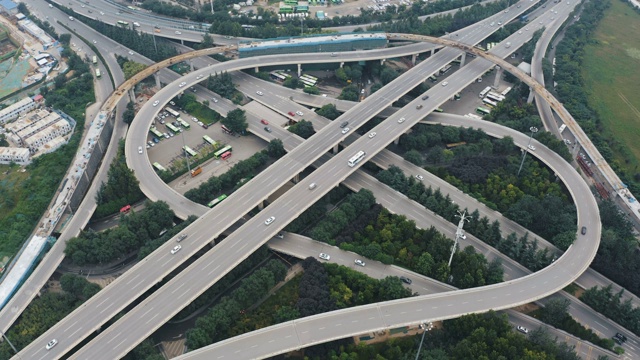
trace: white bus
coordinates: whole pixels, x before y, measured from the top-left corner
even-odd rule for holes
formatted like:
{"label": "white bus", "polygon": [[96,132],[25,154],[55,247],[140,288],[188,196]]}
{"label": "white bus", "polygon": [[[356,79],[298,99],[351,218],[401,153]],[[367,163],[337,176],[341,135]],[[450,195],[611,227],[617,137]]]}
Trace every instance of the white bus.
{"label": "white bus", "polygon": [[442,75],[446,73],[450,70],[452,66],[449,64],[447,65],[446,65],[442,68],[440,70],[440,75]]}
{"label": "white bus", "polygon": [[493,101],[488,98],[484,98],[483,101],[484,103],[493,107],[497,106],[497,103]]}
{"label": "white bus", "polygon": [[559,133],[562,133],[566,128],[566,124],[562,124],[559,128]]}
{"label": "white bus", "polygon": [[361,161],[362,161],[366,154],[364,151],[360,151],[357,153],[352,157],[348,160],[348,165],[351,167],[353,167]]}
{"label": "white bus", "polygon": [[504,98],[500,96],[496,96],[495,94],[490,93],[486,95],[486,99],[487,98],[493,101],[498,102],[500,102],[505,99]]}
{"label": "white bus", "polygon": [[492,91],[491,91],[487,94],[488,95],[486,96],[491,95],[496,98],[501,99],[498,101],[501,101],[505,99],[505,96],[502,95],[496,92]]}
{"label": "white bus", "polygon": [[512,87],[509,87],[507,88],[503,91],[501,93],[502,96],[506,96],[512,89]]}
{"label": "white bus", "polygon": [[166,107],[165,110],[167,112],[172,116],[176,118],[177,118],[181,115],[178,112],[170,108],[171,107]]}
{"label": "white bus", "polygon": [[489,86],[487,87],[479,93],[479,98],[484,98],[486,94],[490,91],[491,91],[491,87]]}

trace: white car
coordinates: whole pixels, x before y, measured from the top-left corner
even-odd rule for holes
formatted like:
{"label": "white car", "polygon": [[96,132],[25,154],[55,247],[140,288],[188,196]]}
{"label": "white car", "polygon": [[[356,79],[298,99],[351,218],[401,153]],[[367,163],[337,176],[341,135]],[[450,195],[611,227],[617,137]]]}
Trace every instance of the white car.
{"label": "white car", "polygon": [[192,117],[191,120],[197,123],[198,121],[199,120],[195,117]]}
{"label": "white car", "polygon": [[521,326],[517,326],[517,330],[522,333],[527,334],[528,334],[528,329],[526,328]]}
{"label": "white car", "polygon": [[535,146],[531,145],[528,145],[528,147],[531,151],[535,151],[536,150]]}
{"label": "white car", "polygon": [[272,216],[270,217],[265,221],[265,225],[270,225],[275,219],[276,218]]}
{"label": "white car", "polygon": [[138,149],[138,153],[141,154],[143,153],[143,149],[142,146],[139,146]]}
{"label": "white car", "polygon": [[418,174],[419,175],[415,175],[415,178],[420,181],[423,181],[424,179],[424,177],[423,176]]}
{"label": "white car", "polygon": [[262,94],[264,93],[260,91],[256,91],[256,94],[260,96],[264,95]]}
{"label": "white car", "polygon": [[218,99],[216,98],[212,98],[212,101],[215,103],[219,102],[218,101]]}
{"label": "white car", "polygon": [[351,128],[347,127],[342,130],[342,134],[346,134],[350,129]]}
{"label": "white car", "polygon": [[296,114],[299,116],[303,116],[303,113],[300,111],[296,111]]}
{"label": "white car", "polygon": [[201,79],[205,76],[203,75],[199,75],[198,74],[197,79]]}
{"label": "white car", "polygon": [[184,87],[186,84],[186,82],[181,82],[179,85],[180,88]]}
{"label": "white car", "polygon": [[49,342],[48,342],[45,348],[47,349],[45,350],[50,350],[52,348],[58,343],[57,339],[53,339]]}
{"label": "white car", "polygon": [[462,233],[460,236],[461,239],[466,240],[467,236],[466,238],[466,234]]}
{"label": "white car", "polygon": [[319,254],[319,258],[320,258],[324,260],[330,260],[330,255],[329,255],[325,253],[321,253]]}
{"label": "white car", "polygon": [[132,51],[127,52],[130,54],[128,55],[134,55],[134,52]]}
{"label": "white car", "polygon": [[104,15],[106,14],[102,11],[100,11],[100,15]]}
{"label": "white car", "polygon": [[446,87],[448,84],[447,80],[446,82],[445,80],[442,84],[443,87]]}
{"label": "white car", "polygon": [[361,261],[363,260],[356,259],[355,262],[355,264],[363,267],[365,266],[365,262]]}
{"label": "white car", "polygon": [[153,102],[153,106],[156,107],[159,103],[159,101],[157,100]]}
{"label": "white car", "polygon": [[181,250],[181,245],[177,245],[171,250],[171,254],[175,254],[179,251]]}
{"label": "white car", "polygon": [[182,234],[177,238],[177,242],[181,242],[183,240],[187,237],[187,234]]}
{"label": "white car", "polygon": [[181,32],[179,31],[175,31],[176,36],[177,35],[181,35]]}
{"label": "white car", "polygon": [[405,118],[404,117],[400,118],[397,122],[399,123],[403,123],[405,120]]}
{"label": "white car", "polygon": [[93,40],[93,44],[97,44],[97,41],[95,40]]}
{"label": "white car", "polygon": [[375,137],[377,133],[376,132],[372,132],[369,134],[369,138],[373,138]]}

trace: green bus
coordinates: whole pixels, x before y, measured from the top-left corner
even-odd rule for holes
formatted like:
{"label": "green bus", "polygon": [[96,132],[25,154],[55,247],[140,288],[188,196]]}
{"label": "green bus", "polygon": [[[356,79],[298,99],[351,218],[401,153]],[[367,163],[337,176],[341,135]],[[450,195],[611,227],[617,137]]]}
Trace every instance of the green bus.
{"label": "green bus", "polygon": [[214,153],[214,157],[217,159],[220,158],[221,155],[229,151],[229,152],[232,151],[232,147],[230,146],[226,146],[221,149],[217,151]]}
{"label": "green bus", "polygon": [[428,79],[432,81],[433,82],[437,82],[438,80],[436,76],[432,75],[428,78]]}
{"label": "green bus", "polygon": [[207,135],[204,135],[203,138],[205,141],[215,147],[217,146],[217,142],[211,138]]}
{"label": "green bus", "polygon": [[196,152],[188,146],[185,145],[183,148],[186,153],[191,156],[195,157],[197,154],[197,152]]}
{"label": "green bus", "polygon": [[490,110],[486,108],[482,107],[478,107],[476,110],[479,114],[486,115],[490,114]]}
{"label": "green bus", "polygon": [[158,138],[160,139],[160,140],[164,138],[164,135],[154,127],[151,127],[149,131]]}
{"label": "green bus", "polygon": [[165,125],[169,130],[176,134],[180,132],[182,130],[175,127],[175,126],[167,122]]}
{"label": "green bus", "polygon": [[177,118],[177,120],[182,126],[183,127],[186,129],[190,129],[190,124],[185,121],[181,118],[179,118],[181,117]]}
{"label": "green bus", "polygon": [[443,109],[441,108],[437,108],[433,110],[436,112],[440,112],[439,113],[443,112]]}
{"label": "green bus", "polygon": [[119,20],[117,21],[117,25],[125,27],[129,25],[129,23],[125,21]]}
{"label": "green bus", "polygon": [[227,195],[224,195],[224,194],[220,196],[208,203],[207,206],[211,208],[213,207],[222,201],[227,198]]}
{"label": "green bus", "polygon": [[159,162],[154,162],[153,165],[153,167],[157,170],[161,172],[164,171],[166,171],[166,168],[165,168],[158,163]]}

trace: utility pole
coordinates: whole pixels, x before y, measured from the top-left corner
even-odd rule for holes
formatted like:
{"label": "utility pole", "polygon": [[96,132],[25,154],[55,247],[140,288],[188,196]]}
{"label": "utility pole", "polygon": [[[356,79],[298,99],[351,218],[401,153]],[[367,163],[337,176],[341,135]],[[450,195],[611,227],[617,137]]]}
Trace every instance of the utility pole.
{"label": "utility pole", "polygon": [[451,266],[452,259],[458,244],[459,239],[462,238],[466,238],[462,229],[465,221],[469,222],[469,216],[466,216],[466,211],[465,211],[461,213],[460,212],[455,216],[460,218],[456,231],[456,235],[454,244],[452,247],[452,249],[448,265],[450,268]]}
{"label": "utility pole", "polygon": [[523,149],[523,154],[521,162],[517,175],[518,178],[523,166],[524,161],[527,153],[529,149],[533,135],[538,132],[538,129],[539,128],[531,126],[530,129],[531,133],[527,144],[527,148]]}

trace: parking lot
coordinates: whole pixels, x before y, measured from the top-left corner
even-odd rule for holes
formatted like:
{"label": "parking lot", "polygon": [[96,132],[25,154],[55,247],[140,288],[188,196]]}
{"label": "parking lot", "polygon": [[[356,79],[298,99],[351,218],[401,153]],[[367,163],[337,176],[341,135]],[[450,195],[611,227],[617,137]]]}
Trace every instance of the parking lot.
{"label": "parking lot", "polygon": [[[202,173],[193,178],[188,173],[182,176],[169,185],[181,194],[190,189],[198,186],[212,176],[218,176],[241,160],[248,158],[268,145],[262,140],[252,135],[238,137],[223,133],[220,123],[213,124],[206,129],[191,120],[191,116],[181,111],[180,116],[191,125],[189,130],[182,128],[182,132],[161,140],[154,146],[147,149],[148,156],[151,163],[157,162],[164,167],[168,168],[173,159],[185,158],[182,149],[183,144],[199,153],[207,144],[202,137],[207,135],[220,144],[233,146],[232,155],[228,160],[212,159],[202,165]],[[157,129],[161,132],[172,133],[166,126],[167,121],[175,121],[175,117],[164,118],[165,124],[156,121]],[[145,141],[150,141],[154,136],[150,133]]]}

